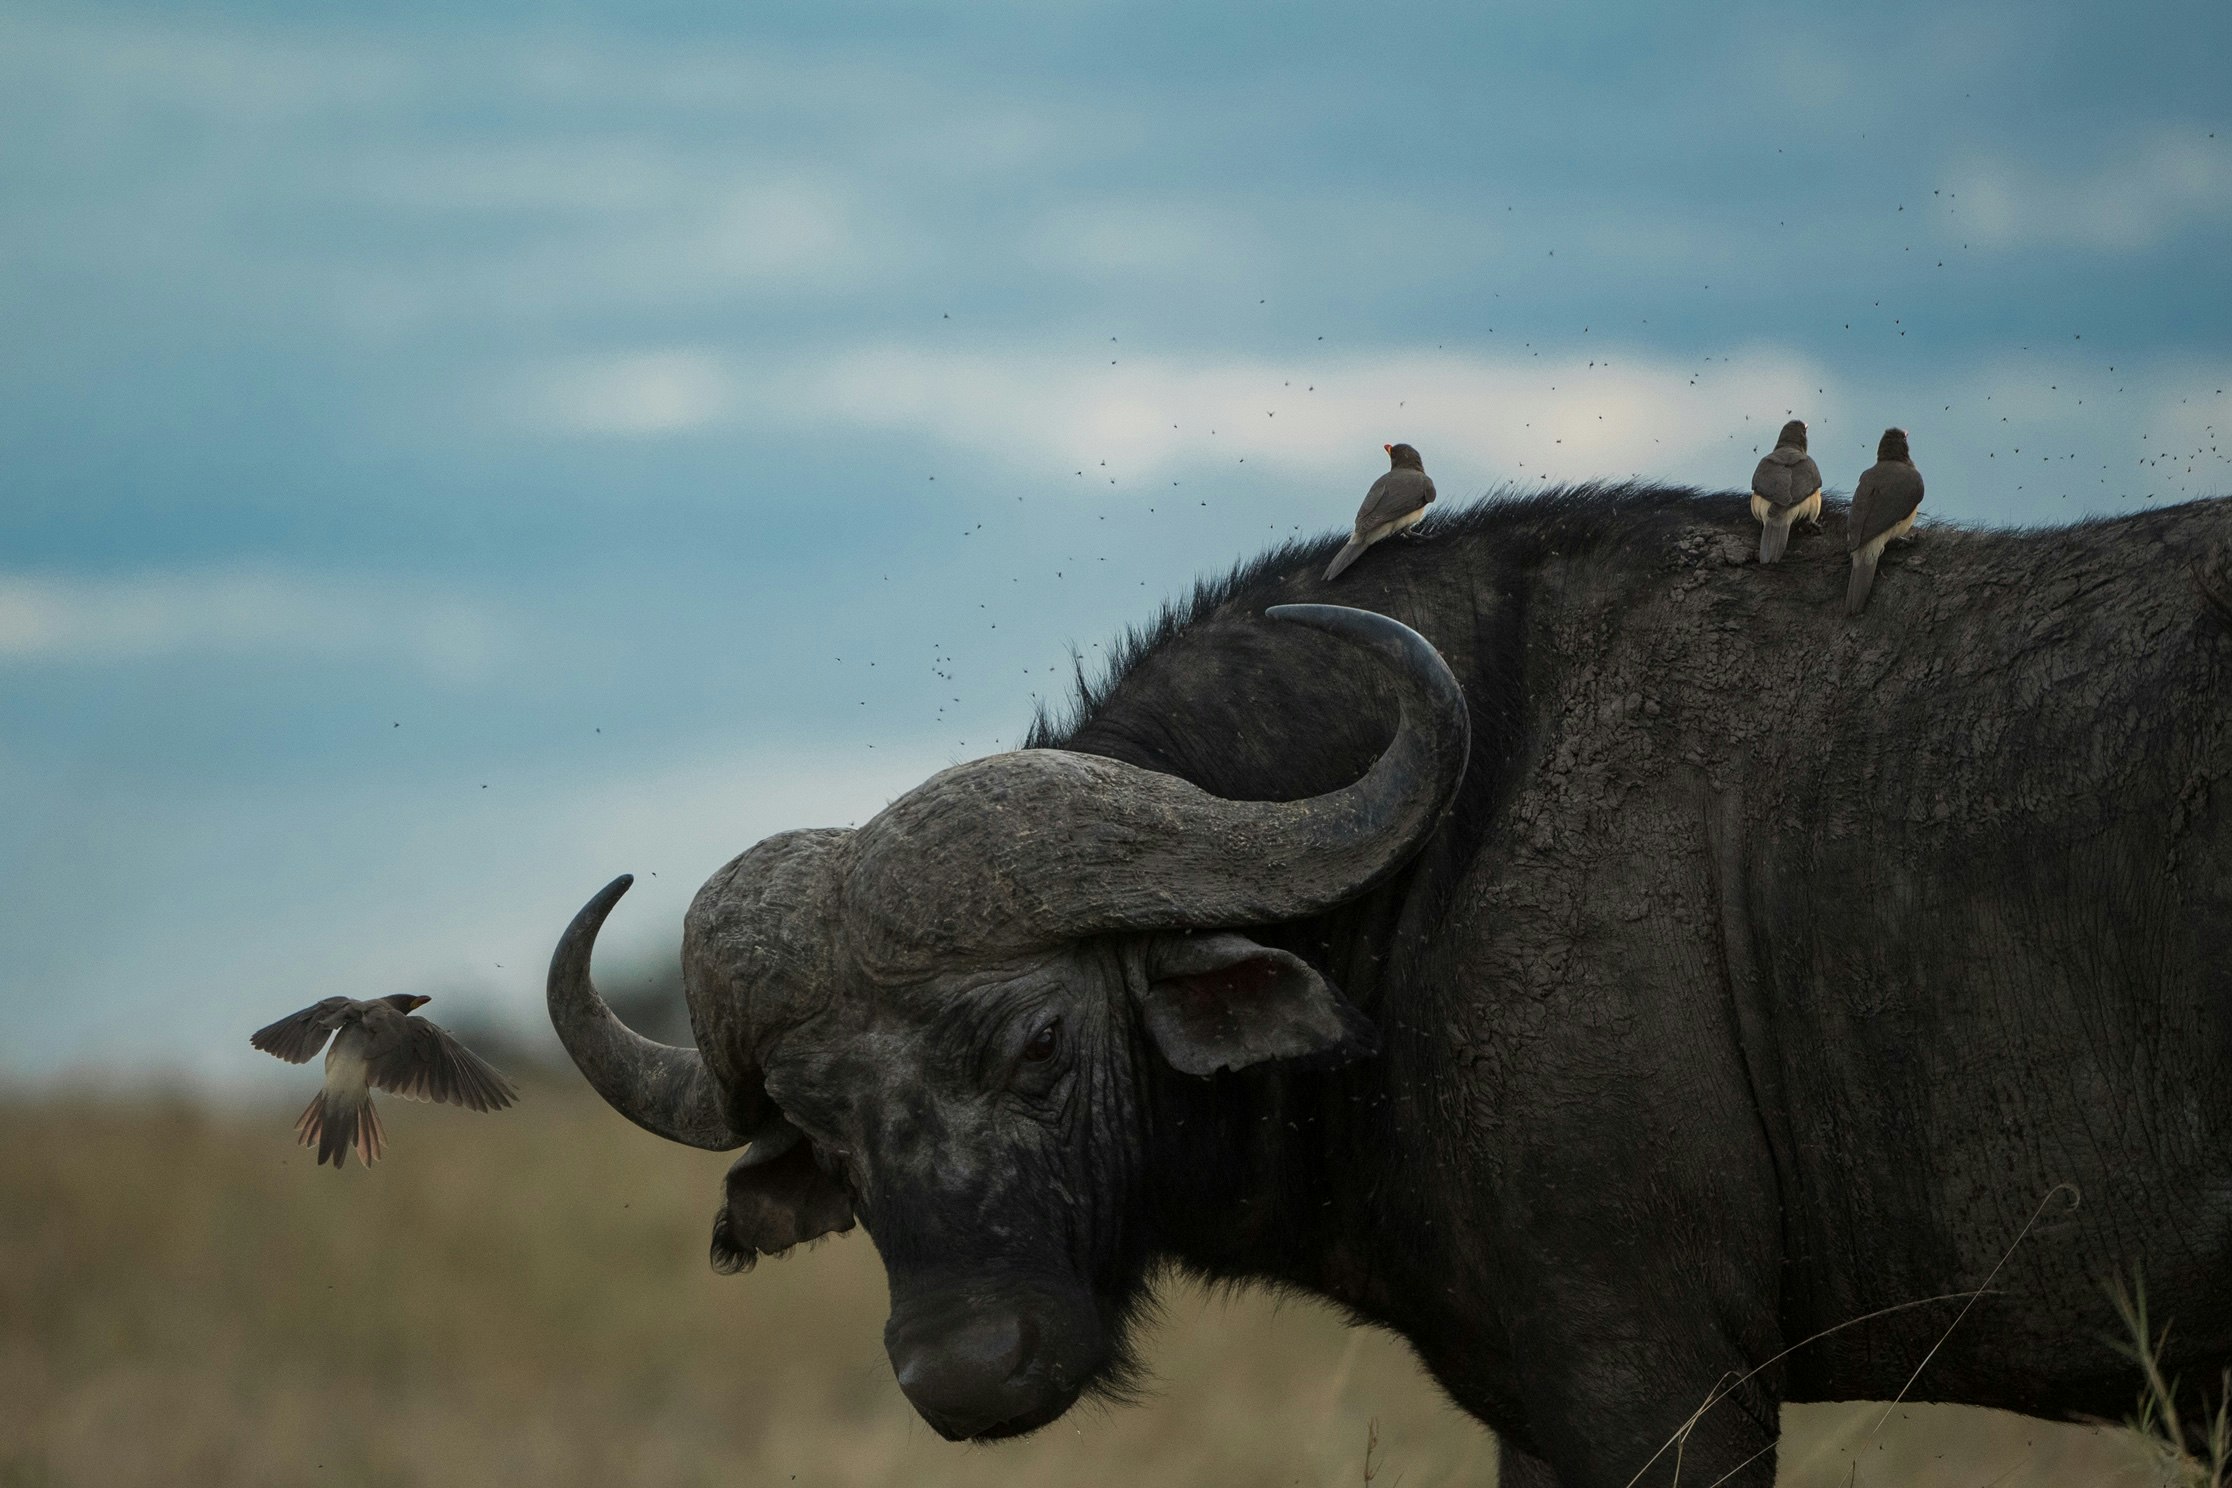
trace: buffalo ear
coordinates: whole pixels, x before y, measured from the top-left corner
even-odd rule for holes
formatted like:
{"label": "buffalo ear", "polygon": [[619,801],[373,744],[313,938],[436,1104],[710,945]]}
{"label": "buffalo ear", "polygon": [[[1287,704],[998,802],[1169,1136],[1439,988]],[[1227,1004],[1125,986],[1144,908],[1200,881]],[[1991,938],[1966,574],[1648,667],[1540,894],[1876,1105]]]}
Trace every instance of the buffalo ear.
{"label": "buffalo ear", "polygon": [[1141,1005],[1146,1028],[1165,1059],[1180,1072],[1201,1076],[1273,1062],[1307,1067],[1339,1065],[1378,1052],[1378,1034],[1371,1022],[1301,958],[1232,933],[1156,937],[1147,950]]}
{"label": "buffalo ear", "polygon": [[731,1166],[725,1178],[725,1202],[714,1221],[710,1252],[713,1269],[723,1275],[751,1269],[761,1255],[778,1255],[805,1241],[853,1229],[855,1221],[845,1188],[816,1165],[811,1147],[787,1127],[776,1134],[759,1138]]}

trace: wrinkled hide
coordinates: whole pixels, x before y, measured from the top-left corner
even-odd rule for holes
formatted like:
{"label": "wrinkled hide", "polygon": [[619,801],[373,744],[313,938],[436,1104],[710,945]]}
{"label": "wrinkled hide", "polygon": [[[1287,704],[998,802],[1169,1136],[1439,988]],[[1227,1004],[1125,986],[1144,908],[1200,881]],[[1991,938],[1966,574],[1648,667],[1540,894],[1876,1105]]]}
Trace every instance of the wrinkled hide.
{"label": "wrinkled hide", "polygon": [[[1799,528],[1779,564],[1755,566],[1748,499],[1625,487],[1491,503],[1439,520],[1339,581],[1339,601],[1396,617],[1431,642],[1461,685],[1462,779],[1420,820],[1380,799],[1375,820],[1424,823],[1399,850],[1277,851],[1303,837],[1206,829],[1198,800],[1302,804],[1354,786],[1402,748],[1447,765],[1449,728],[1404,733],[1433,709],[1389,657],[1262,618],[1268,606],[1325,600],[1326,542],[1272,552],[1135,638],[1067,720],[1041,719],[1029,742],[1059,763],[975,771],[983,795],[902,802],[859,833],[794,834],[757,847],[708,883],[686,925],[684,958],[701,1061],[744,1156],[729,1174],[715,1256],[734,1265],[857,1221],[890,1271],[892,1367],[927,1421],[950,1437],[1011,1436],[1126,1378],[1125,1326],[1157,1265],[1305,1288],[1405,1337],[1454,1399],[1507,1439],[1512,1475],[1584,1488],[1670,1481],[1671,1456],[1644,1467],[1722,1381],[1746,1377],[1686,1438],[1681,1481],[1770,1485],[1782,1401],[1892,1397],[1928,1356],[1912,1395],[2058,1416],[2122,1414],[2134,1388],[2101,1280],[2140,1270],[2157,1314],[2176,1318],[2166,1364],[2189,1380],[2232,1364],[2232,810],[2232,505],[2213,501],[2040,533],[1923,528],[1885,557],[1866,613],[1843,619],[1847,559],[1836,537]],[[1159,893],[1125,863],[1201,864],[1198,893]],[[1991,1288],[1947,1335],[1958,1300],[1998,1268]],[[1151,776],[1118,810],[1081,806]]]}

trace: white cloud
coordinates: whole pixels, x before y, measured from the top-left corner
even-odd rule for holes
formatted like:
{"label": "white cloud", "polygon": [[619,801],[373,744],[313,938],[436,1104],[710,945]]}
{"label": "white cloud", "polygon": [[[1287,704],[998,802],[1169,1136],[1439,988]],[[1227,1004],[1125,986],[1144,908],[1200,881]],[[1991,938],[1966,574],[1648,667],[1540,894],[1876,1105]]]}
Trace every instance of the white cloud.
{"label": "white cloud", "polygon": [[853,54],[734,43],[662,45],[608,33],[577,41],[538,31],[447,31],[415,39],[394,28],[321,29],[139,19],[111,15],[89,20],[11,13],[0,16],[0,78],[44,96],[94,102],[120,116],[160,112],[175,121],[270,123],[327,119],[370,108],[408,107],[447,98],[471,100],[482,119],[507,106],[555,105],[589,111],[617,105],[694,114],[702,119],[803,121],[859,116],[863,97],[907,106],[929,93],[904,66],[861,59]]}
{"label": "white cloud", "polygon": [[[439,47],[333,32],[305,42],[248,28],[0,19],[0,87],[48,180],[74,183],[14,202],[25,256],[100,262],[111,272],[255,287],[255,300],[327,317],[368,338],[453,330],[460,320],[564,321],[615,310],[702,308],[840,292],[906,275],[933,275],[952,242],[933,223],[951,212],[954,191],[1011,193],[1034,166],[1106,145],[1078,122],[1083,105],[994,95],[901,63],[767,46],[660,47],[610,37],[596,46],[499,36],[445,38]],[[164,168],[149,171],[134,157],[160,139]],[[334,242],[369,217],[392,230]],[[461,107],[484,124],[444,125]],[[274,238],[267,224],[282,218],[295,228]]]}
{"label": "white cloud", "polygon": [[1831,374],[1806,358],[1775,347],[1750,347],[1687,365],[1609,345],[1591,354],[1472,356],[1412,349],[1326,359],[1312,366],[1237,359],[1124,356],[1118,343],[1108,359],[1022,348],[946,352],[905,345],[874,346],[772,366],[702,349],[646,352],[534,369],[519,380],[514,412],[536,427],[578,433],[668,432],[764,419],[775,425],[909,431],[1031,470],[1109,466],[1111,475],[1148,476],[1241,462],[1285,473],[1321,473],[1395,438],[1418,444],[1451,485],[1667,471],[1728,442],[1730,431],[1801,406],[1818,430],[1833,426],[1839,401]]}
{"label": "white cloud", "polygon": [[112,143],[102,126],[120,126],[128,116],[189,116],[262,127],[407,102],[421,80],[404,52],[364,41],[304,43],[277,35],[205,27],[149,24],[113,16],[91,23],[63,22],[19,14],[0,22],[0,74],[17,92],[68,100],[77,129],[94,131],[83,143],[96,148]]}
{"label": "white cloud", "polygon": [[1239,458],[1297,472],[1322,470],[1395,437],[1434,451],[1441,468],[1578,477],[1664,467],[1668,460],[1718,438],[1745,412],[1782,411],[1802,385],[1810,397],[1826,375],[1785,352],[1753,350],[1695,368],[1607,349],[1600,355],[1484,357],[1413,351],[1329,361],[1311,372],[1264,362],[1182,362],[1143,358],[1092,371],[1027,357],[942,358],[899,349],[858,353],[804,382],[827,406],[856,421],[911,427],[1024,460],[1121,460],[1129,473],[1152,473]]}
{"label": "white cloud", "polygon": [[1258,225],[1244,214],[1205,203],[1107,200],[1082,203],[1055,210],[1034,228],[1025,244],[1026,254],[1041,266],[1087,278],[1175,277],[1197,285],[1204,277],[1221,280],[1249,272],[1261,273],[1267,252]]}
{"label": "white cloud", "polygon": [[389,146],[355,163],[349,176],[333,184],[340,193],[383,209],[489,214],[526,211],[590,215],[629,213],[666,208],[706,187],[705,173],[672,152],[633,138],[606,138],[552,143],[485,143],[466,141],[436,145],[415,141],[407,148]]}
{"label": "white cloud", "polygon": [[647,436],[685,432],[725,421],[737,405],[735,380],[720,355],[698,349],[673,349],[604,357],[582,357],[536,371],[524,379],[515,396],[532,421],[544,422],[560,432],[593,435]]}
{"label": "white cloud", "polygon": [[[579,905],[620,871],[638,878],[600,942],[599,975],[673,956],[687,903],[705,878],[725,861],[775,831],[856,824],[951,761],[939,750],[903,744],[845,765],[824,753],[757,753],[506,775],[487,793],[445,776],[406,785],[252,789],[188,797],[109,788],[79,801],[42,855],[43,872],[0,909],[0,940],[14,932],[49,949],[60,933],[73,949],[28,974],[21,960],[0,968],[0,1008],[19,1033],[0,1054],[0,1072],[37,1076],[85,1066],[181,1065],[222,1082],[258,1078],[279,1068],[246,1047],[244,1031],[320,995],[449,990],[435,1013],[535,1012],[551,945]],[[149,1013],[182,1005],[200,1009],[189,1028]],[[117,934],[111,906],[132,902],[130,934]],[[0,781],[0,806],[10,794],[34,783]]]}
{"label": "white cloud", "polygon": [[451,160],[438,154],[382,162],[367,187],[458,216],[522,207],[550,220],[507,238],[503,247],[360,265],[332,263],[303,270],[302,293],[332,304],[351,329],[375,335],[450,326],[459,318],[507,318],[526,323],[562,321],[593,311],[641,312],[844,293],[894,270],[895,227],[884,208],[870,208],[868,191],[837,171],[701,170],[680,159],[636,158],[619,149],[536,159],[505,186],[503,157]]}
{"label": "white cloud", "polygon": [[1766,86],[1781,109],[1794,110],[1811,119],[1826,119],[1849,105],[1861,75],[1860,64],[1831,37],[1788,32],[1778,25],[1774,35],[1756,41],[1749,50],[1750,66],[1736,70],[1738,78],[1751,87]]}
{"label": "white cloud", "polygon": [[2132,252],[2151,248],[2193,225],[2232,218],[2232,153],[2206,138],[2205,128],[2159,132],[2128,147],[2119,158],[2084,171],[2056,173],[2005,160],[1973,158],[1956,162],[1949,171],[1940,236],[1988,247],[2058,245],[2112,252]]}
{"label": "white cloud", "polygon": [[505,627],[487,607],[435,593],[332,577],[237,571],[91,578],[0,574],[0,662],[108,663],[170,658],[284,656],[331,659],[385,658],[411,665],[444,682],[467,682],[486,675],[508,647]]}
{"label": "white cloud", "polygon": [[1641,476],[1718,488],[1738,485],[1785,416],[1804,417],[1832,488],[1849,489],[1889,423],[1907,427],[1932,476],[1933,508],[1942,515],[1991,521],[2052,520],[2117,509],[2116,502],[2220,493],[2232,485],[2221,436],[2232,416],[2224,370],[2206,365],[2112,369],[2068,348],[1938,367],[1933,375],[1854,377],[1789,349],[1761,343],[1683,363],[1618,347],[1494,356],[1407,349],[1294,363],[1211,356],[1192,359],[1125,355],[1121,343],[1051,353],[1042,346],[940,350],[907,343],[752,359],[704,346],[537,367],[517,379],[506,415],[542,432],[650,434],[741,428],[903,433],[967,452],[1004,472],[1090,494],[1116,480],[1135,495],[1140,485],[1266,474],[1306,487],[1376,467],[1378,444],[1400,438],[1420,446],[1446,498],[1503,486]]}

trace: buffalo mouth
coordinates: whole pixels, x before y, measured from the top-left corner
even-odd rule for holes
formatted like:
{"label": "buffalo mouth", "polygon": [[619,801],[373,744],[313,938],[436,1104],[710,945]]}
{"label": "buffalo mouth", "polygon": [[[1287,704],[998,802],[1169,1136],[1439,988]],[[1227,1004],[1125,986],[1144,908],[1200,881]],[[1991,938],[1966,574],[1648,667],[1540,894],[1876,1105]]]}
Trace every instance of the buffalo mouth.
{"label": "buffalo mouth", "polygon": [[994,1441],[1026,1434],[1052,1422],[1067,1410],[1106,1361],[1105,1335],[1089,1300],[1026,1293],[1022,1296],[897,1307],[886,1327],[886,1348],[899,1386],[928,1425],[949,1441]]}
{"label": "buffalo mouth", "polygon": [[973,1422],[944,1420],[917,1407],[919,1413],[946,1441],[989,1443],[1026,1435],[1058,1419],[1075,1402],[1077,1391],[1056,1394],[1036,1409],[985,1425]]}

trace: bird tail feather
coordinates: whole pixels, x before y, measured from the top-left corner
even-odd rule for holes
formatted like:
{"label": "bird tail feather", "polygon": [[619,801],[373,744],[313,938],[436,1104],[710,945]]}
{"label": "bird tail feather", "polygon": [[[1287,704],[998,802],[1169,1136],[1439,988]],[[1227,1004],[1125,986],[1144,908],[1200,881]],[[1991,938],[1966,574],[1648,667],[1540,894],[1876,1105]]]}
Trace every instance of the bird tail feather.
{"label": "bird tail feather", "polygon": [[1353,563],[1369,545],[1360,538],[1352,537],[1332,561],[1324,575],[1326,582],[1335,579]]}
{"label": "bird tail feather", "polygon": [[367,1096],[359,1109],[355,1148],[361,1161],[368,1167],[377,1161],[384,1154],[385,1138],[384,1130],[375,1107]]}
{"label": "bird tail feather", "polygon": [[[336,1149],[328,1136],[335,1124],[328,1111],[325,1092],[321,1089],[310,1101],[296,1121],[295,1130],[301,1145],[317,1149],[319,1165],[325,1163]],[[345,1157],[346,1142],[339,1145],[338,1151]],[[337,1167],[341,1165],[338,1157],[334,1162]]]}
{"label": "bird tail feather", "polygon": [[368,1167],[384,1153],[384,1131],[368,1097],[334,1097],[320,1089],[298,1119],[295,1129],[303,1146],[317,1148],[317,1164],[331,1163],[337,1170],[344,1167],[352,1146]]}
{"label": "bird tail feather", "polygon": [[1863,550],[1853,555],[1852,568],[1848,584],[1846,613],[1848,617],[1860,614],[1867,604],[1876,572],[1879,553]]}
{"label": "bird tail feather", "polygon": [[1764,521],[1761,530],[1759,560],[1763,565],[1777,562],[1785,552],[1793,523],[1791,515],[1781,512],[1771,513]]}

